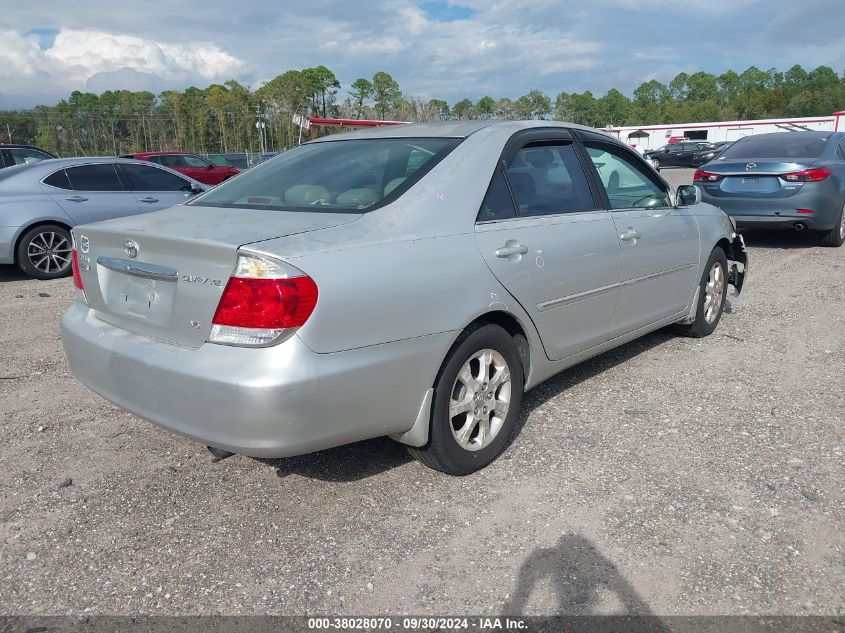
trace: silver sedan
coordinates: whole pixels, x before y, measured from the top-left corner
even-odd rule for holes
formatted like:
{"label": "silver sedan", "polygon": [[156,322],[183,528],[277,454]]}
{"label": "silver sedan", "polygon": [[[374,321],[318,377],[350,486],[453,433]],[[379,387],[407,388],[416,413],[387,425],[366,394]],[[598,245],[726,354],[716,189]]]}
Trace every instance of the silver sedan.
{"label": "silver sedan", "polygon": [[713,333],[721,317],[729,284],[741,290],[747,265],[744,247],[729,218],[714,206],[701,204],[698,189],[687,185],[676,192],[630,148],[592,129],[557,122],[479,122],[405,125],[324,138],[298,147],[174,209],[74,228],[74,277],[80,299],[62,317],[62,339],[73,372],[87,386],[127,411],[215,448],[254,456],[284,457],[384,435],[405,443],[424,464],[451,474],[468,474],[495,460],[514,436],[523,392],[570,366],[661,327],[673,325],[683,334],[700,337]]}
{"label": "silver sedan", "polygon": [[69,158],[44,160],[3,169],[0,173],[0,264],[17,264],[25,274],[40,279],[52,279],[70,274],[71,246],[70,228],[76,225],[163,209],[183,202],[208,188],[194,180],[162,166],[154,166],[147,162],[114,158]]}

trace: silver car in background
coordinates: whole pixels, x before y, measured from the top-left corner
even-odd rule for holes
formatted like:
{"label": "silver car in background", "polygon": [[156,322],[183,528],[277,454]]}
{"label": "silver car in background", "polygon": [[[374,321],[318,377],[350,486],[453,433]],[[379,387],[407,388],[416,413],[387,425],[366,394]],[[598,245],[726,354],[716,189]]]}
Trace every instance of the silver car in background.
{"label": "silver car in background", "polygon": [[687,335],[707,336],[719,323],[729,283],[741,290],[747,265],[744,247],[727,215],[700,202],[697,188],[685,185],[676,193],[633,149],[592,129],[544,121],[510,122],[478,121],[399,126],[327,137],[295,148],[178,208],[74,228],[74,277],[80,299],[61,318],[62,339],[72,372],[91,389],[138,416],[219,449],[262,457],[285,457],[387,434],[405,444],[426,465],[454,475],[469,474],[494,460],[513,438],[523,393],[564,368],[672,323]]}
{"label": "silver car in background", "polygon": [[70,274],[71,244],[70,229],[76,225],[163,209],[184,202],[194,195],[207,189],[205,185],[165,167],[141,161],[112,158],[66,158],[43,160],[0,170],[0,264],[17,264],[25,274],[40,279],[52,279]]}

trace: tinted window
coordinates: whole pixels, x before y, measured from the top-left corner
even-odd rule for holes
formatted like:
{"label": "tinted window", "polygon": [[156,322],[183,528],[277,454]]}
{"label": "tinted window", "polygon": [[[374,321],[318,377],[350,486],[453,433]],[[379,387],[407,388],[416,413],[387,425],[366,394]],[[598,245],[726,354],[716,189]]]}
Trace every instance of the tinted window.
{"label": "tinted window", "polygon": [[207,168],[209,164],[208,162],[198,157],[190,155],[186,155],[181,157],[187,167],[194,168]]}
{"label": "tinted window", "polygon": [[841,160],[845,160],[845,139],[844,139],[839,142],[837,150],[838,158]]}
{"label": "tinted window", "polygon": [[10,148],[9,151],[15,164],[27,164],[51,158],[52,157],[40,151],[24,148]]}
{"label": "tinted window", "polygon": [[530,144],[519,150],[507,170],[507,175],[520,216],[541,215],[590,210],[595,207],[586,177],[576,155],[574,147],[571,143],[561,144]]}
{"label": "tinted window", "polygon": [[809,136],[799,133],[783,133],[771,135],[750,136],[739,140],[722,153],[721,158],[727,159],[740,158],[818,158],[822,153],[827,142],[827,137],[814,135]]}
{"label": "tinted window", "polygon": [[369,210],[398,197],[433,167],[459,143],[459,139],[437,138],[382,138],[310,143],[297,147],[246,172],[237,178],[227,181],[195,199],[195,203],[210,206],[257,208],[280,210],[337,211]]}
{"label": "tinted window", "polygon": [[121,169],[126,176],[131,189],[135,191],[190,191],[192,183],[163,169],[149,166],[132,164],[122,164]]}
{"label": "tinted window", "polygon": [[115,170],[113,164],[94,164],[69,168],[65,170],[72,189],[80,191],[122,191],[123,189]]}
{"label": "tinted window", "polygon": [[64,168],[50,175],[43,180],[45,184],[62,189],[70,190],[71,186]]}
{"label": "tinted window", "polygon": [[161,155],[159,156],[151,157],[157,162],[171,168],[180,167],[184,167],[186,166],[182,156],[176,155]]}
{"label": "tinted window", "polygon": [[501,168],[497,168],[481,206],[478,216],[478,222],[492,221],[506,219],[515,217],[516,213],[513,201]]}
{"label": "tinted window", "polygon": [[586,142],[587,151],[598,172],[599,178],[607,193],[612,209],[656,207],[668,207],[672,205],[667,191],[648,177],[645,166],[633,156],[618,148],[599,143]]}

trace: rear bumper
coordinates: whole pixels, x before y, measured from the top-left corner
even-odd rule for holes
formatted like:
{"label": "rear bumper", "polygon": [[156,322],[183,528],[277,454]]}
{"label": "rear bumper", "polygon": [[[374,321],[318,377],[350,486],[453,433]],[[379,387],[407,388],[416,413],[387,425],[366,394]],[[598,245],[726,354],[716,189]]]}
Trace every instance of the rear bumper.
{"label": "rear bumper", "polygon": [[207,344],[195,349],[184,348],[131,333],[101,321],[89,307],[77,301],[61,319],[62,342],[72,371],[82,383],[108,400],[146,420],[210,446],[256,457],[282,457],[301,454],[373,437],[403,433],[412,427],[427,391],[455,335],[446,333],[331,354],[315,354],[296,336],[275,347],[250,349]]}
{"label": "rear bumper", "polygon": [[[708,191],[709,185],[700,186],[703,201],[717,207],[736,220],[738,226],[746,228],[791,229],[798,223],[803,223],[807,229],[828,230],[837,225],[843,202],[841,195],[829,185],[822,187],[807,187],[794,195],[784,198],[754,198],[711,195]],[[798,209],[813,210],[812,214],[798,213]]]}

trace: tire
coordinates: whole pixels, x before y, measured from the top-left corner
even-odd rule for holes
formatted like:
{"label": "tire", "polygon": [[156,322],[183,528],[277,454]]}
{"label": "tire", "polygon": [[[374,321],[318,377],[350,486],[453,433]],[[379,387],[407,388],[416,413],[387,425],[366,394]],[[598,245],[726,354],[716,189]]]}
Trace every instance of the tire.
{"label": "tire", "polygon": [[72,248],[70,230],[55,224],[46,224],[31,228],[23,234],[16,250],[16,258],[18,266],[28,277],[44,280],[60,278],[71,274],[71,256]]}
{"label": "tire", "polygon": [[820,246],[839,247],[845,243],[845,204],[840,211],[837,223],[833,228],[828,231],[820,233],[819,238]]}
{"label": "tire", "polygon": [[651,158],[652,164],[655,170],[659,171],[661,167],[661,164],[659,159],[655,158]]}
{"label": "tire", "polygon": [[[708,336],[713,333],[718,325],[722,315],[727,295],[728,281],[728,264],[725,252],[718,245],[711,253],[700,280],[695,319],[692,324],[678,324],[674,327],[679,334],[697,338]],[[716,306],[709,302],[709,297],[718,296]],[[718,268],[721,272],[717,273]]]}
{"label": "tire", "polygon": [[[513,337],[497,325],[485,324],[462,335],[447,356],[437,377],[432,405],[429,442],[422,448],[408,447],[410,454],[427,466],[451,475],[462,476],[476,471],[488,465],[500,455],[516,434],[518,416],[524,389],[524,371],[519,351]],[[453,401],[457,404],[466,406],[466,410],[450,416],[450,405]],[[491,384],[502,375],[508,376],[495,385]],[[506,403],[505,412],[498,408]]]}

